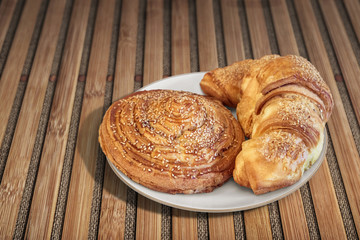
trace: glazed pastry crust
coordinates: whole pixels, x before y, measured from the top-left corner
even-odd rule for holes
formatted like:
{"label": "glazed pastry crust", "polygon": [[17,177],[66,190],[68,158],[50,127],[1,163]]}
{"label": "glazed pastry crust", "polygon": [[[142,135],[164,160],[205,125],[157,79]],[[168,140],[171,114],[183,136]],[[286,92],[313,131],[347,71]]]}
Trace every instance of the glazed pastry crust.
{"label": "glazed pastry crust", "polygon": [[256,60],[244,60],[223,68],[216,69],[206,74],[200,84],[204,92],[231,106],[236,106],[238,119],[246,136],[250,139],[243,143],[242,150],[236,159],[235,169],[233,175],[235,181],[242,186],[251,188],[255,194],[261,194],[294,184],[300,179],[304,171],[311,166],[319,156],[323,145],[325,124],[329,118],[333,107],[333,99],[329,88],[313,65],[302,57],[290,55],[289,56],[269,55]]}
{"label": "glazed pastry crust", "polygon": [[232,175],[235,159],[241,148],[241,144],[244,139],[244,135],[239,124],[229,111],[219,101],[212,98],[187,92],[164,90],[154,90],[137,92],[113,103],[106,113],[99,129],[99,140],[102,150],[110,161],[122,172],[134,181],[154,190],[169,193],[182,193],[189,194],[194,193],[209,192],[226,182]]}

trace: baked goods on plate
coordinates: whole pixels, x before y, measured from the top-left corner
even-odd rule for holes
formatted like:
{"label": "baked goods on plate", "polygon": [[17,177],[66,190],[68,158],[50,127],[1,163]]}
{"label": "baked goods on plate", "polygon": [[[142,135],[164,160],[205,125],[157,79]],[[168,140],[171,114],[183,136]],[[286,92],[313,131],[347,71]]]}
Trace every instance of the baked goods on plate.
{"label": "baked goods on plate", "polygon": [[230,106],[236,106],[237,117],[248,140],[243,143],[242,150],[237,157],[233,177],[238,184],[252,189],[255,194],[261,194],[291,185],[298,181],[306,170],[318,159],[324,145],[324,139],[325,125],[330,116],[333,106],[333,99],[328,87],[314,66],[304,58],[292,55],[287,56],[269,55],[256,60],[244,60],[223,68],[214,69],[206,74],[200,84],[203,91]]}
{"label": "baked goods on plate", "polygon": [[241,144],[244,138],[240,125],[228,109],[223,106],[221,102],[212,98],[188,92],[168,90],[150,90],[137,92],[115,102],[108,109],[99,128],[99,141],[103,151],[111,163],[124,174],[134,181],[154,190],[169,193],[182,193],[189,194],[194,193],[209,192],[221,185],[232,177],[235,159],[241,148]]}

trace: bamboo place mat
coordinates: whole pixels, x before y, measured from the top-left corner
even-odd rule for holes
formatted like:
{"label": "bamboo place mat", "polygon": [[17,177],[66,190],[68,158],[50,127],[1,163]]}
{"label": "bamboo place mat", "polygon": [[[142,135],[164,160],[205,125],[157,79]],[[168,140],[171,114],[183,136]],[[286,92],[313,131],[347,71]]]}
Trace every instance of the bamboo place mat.
{"label": "bamboo place mat", "polygon": [[[359,68],[360,54],[360,2],[356,0],[193,0],[91,0],[1,0],[0,5],[0,140],[0,239],[19,238],[38,239],[83,239],[87,238],[116,239],[283,239],[358,239],[360,231],[360,162],[359,158],[360,138],[360,72]],[[329,138],[326,158],[318,171],[310,181],[290,196],[260,208],[230,213],[204,213],[181,210],[156,203],[127,188],[116,176],[106,162],[97,142],[98,128],[104,113],[112,102],[152,82],[167,76],[191,72],[206,71],[248,58],[257,58],[270,53],[277,54],[298,54],[310,60],[317,68],[330,87],[335,101],[334,111],[327,125]]]}

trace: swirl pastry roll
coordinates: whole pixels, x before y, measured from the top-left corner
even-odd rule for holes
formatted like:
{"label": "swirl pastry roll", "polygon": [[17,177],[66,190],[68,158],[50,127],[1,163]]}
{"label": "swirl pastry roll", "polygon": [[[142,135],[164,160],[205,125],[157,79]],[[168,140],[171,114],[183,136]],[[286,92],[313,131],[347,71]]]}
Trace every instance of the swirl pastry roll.
{"label": "swirl pastry roll", "polygon": [[291,185],[298,181],[305,170],[311,166],[320,155],[324,141],[324,132],[325,125],[330,116],[333,106],[333,100],[330,90],[314,66],[304,58],[291,55],[287,56],[270,55],[254,60],[246,60],[238,62],[224,68],[218,68],[206,74],[200,84],[204,92],[231,106],[236,106],[238,119],[246,136],[251,139],[243,143],[242,150],[237,157],[233,176],[235,181],[242,186],[251,188],[255,194],[261,194]]}
{"label": "swirl pastry roll", "polygon": [[99,130],[99,141],[102,149],[106,156],[117,168],[131,179],[151,189],[172,194],[179,193],[191,194],[211,191],[225,182],[232,176],[236,156],[241,149],[241,144],[244,138],[240,125],[228,109],[223,106],[221,102],[212,98],[187,92],[168,90],[150,90],[137,92],[113,103],[107,111]]}

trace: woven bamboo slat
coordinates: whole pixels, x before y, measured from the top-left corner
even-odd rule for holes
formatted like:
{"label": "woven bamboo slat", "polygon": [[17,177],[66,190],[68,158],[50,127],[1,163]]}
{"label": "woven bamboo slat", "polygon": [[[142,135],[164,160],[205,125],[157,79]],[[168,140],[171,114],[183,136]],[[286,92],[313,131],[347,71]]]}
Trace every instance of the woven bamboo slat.
{"label": "woven bamboo slat", "polygon": [[[332,42],[334,47],[338,62],[342,72],[343,78],[347,87],[353,106],[360,106],[360,81],[357,80],[360,75],[360,68],[348,37],[336,6],[335,2],[332,0],[330,1],[319,1],[329,33]],[[360,107],[354,107],[354,110],[357,117],[358,123],[360,123]]]}
{"label": "woven bamboo slat", "polygon": [[7,32],[16,6],[17,2],[16,0],[5,0],[1,2],[0,9],[0,48],[1,50],[5,39],[5,37]]}
{"label": "woven bamboo slat", "polygon": [[97,159],[99,151],[98,134],[98,128],[102,119],[106,81],[107,77],[114,13],[115,0],[107,1],[100,1],[98,7],[92,43],[86,82],[80,118],[78,135],[73,163],[67,203],[62,236],[65,239],[83,239],[88,237],[88,227],[90,222],[90,218],[92,203],[92,196],[94,189],[95,174]]}
{"label": "woven bamboo slat", "polygon": [[[334,99],[334,108],[330,119],[328,123],[329,130],[337,159],[341,172],[349,200],[354,216],[359,216],[359,204],[355,202],[359,197],[360,179],[357,174],[360,172],[360,160],[346,115],[339,91],[337,87],[326,50],[317,24],[313,24],[316,22],[315,14],[309,1],[295,1],[295,6],[299,16],[300,25],[303,32],[304,39],[308,52],[310,60],[313,63],[329,86]],[[340,229],[330,224],[335,221],[328,222],[329,214],[323,217],[319,217],[318,221],[321,235],[331,234],[332,236],[338,236]],[[322,202],[327,202],[327,196],[323,196]],[[333,208],[338,210],[338,205],[334,205]],[[342,219],[337,219],[338,224]],[[312,194],[317,194],[313,190]],[[326,163],[322,167],[326,167]],[[321,207],[321,202],[318,207]]]}
{"label": "woven bamboo slat", "polygon": [[[115,101],[131,93],[134,89],[135,65],[137,28],[138,22],[139,0],[124,0],[122,3],[122,7],[117,54],[116,69],[115,73],[113,95],[112,100]],[[105,169],[101,211],[98,235],[100,239],[124,239],[127,190],[126,185],[117,177],[108,164],[106,164]]]}
{"label": "woven bamboo slat", "polygon": [[[60,29],[61,18],[63,13],[64,7],[57,1],[53,1],[50,5],[49,12],[45,20],[52,21],[45,25],[40,41],[42,45],[39,47],[34,60],[34,65],[30,76],[20,112],[12,143],[0,187],[0,238],[10,238],[14,235],[14,231],[20,205],[33,150],[44,99],[51,68],[51,64],[54,56],[57,40]],[[9,116],[12,101],[15,94],[18,82],[13,79],[19,79],[26,56],[26,51],[29,46],[32,33],[35,25],[37,14],[40,8],[41,1],[34,1],[32,5],[28,3],[24,8],[24,14],[20,22],[6,66],[0,82],[1,110],[0,139],[2,139],[6,125],[6,121]]]}
{"label": "woven bamboo slat", "polygon": [[357,37],[358,41],[360,41],[360,14],[359,16],[360,8],[360,2],[356,0],[344,0],[344,4],[348,12],[355,32]]}
{"label": "woven bamboo slat", "polygon": [[18,27],[11,45],[10,51],[5,64],[4,69],[1,75],[0,84],[0,96],[2,100],[0,103],[1,114],[0,115],[0,141],[3,141],[4,136],[11,109],[15,96],[17,88],[21,75],[26,58],[32,36],[36,22],[36,20],[39,10],[40,10],[41,0],[37,0],[30,3],[25,4],[22,15],[19,20]]}

